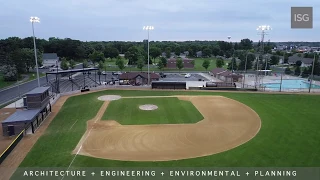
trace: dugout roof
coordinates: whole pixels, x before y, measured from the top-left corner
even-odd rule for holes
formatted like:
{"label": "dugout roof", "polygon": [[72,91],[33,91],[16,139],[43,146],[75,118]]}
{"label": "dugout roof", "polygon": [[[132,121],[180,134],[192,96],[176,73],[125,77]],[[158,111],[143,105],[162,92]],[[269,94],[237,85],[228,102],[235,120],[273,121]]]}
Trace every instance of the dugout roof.
{"label": "dugout roof", "polygon": [[26,123],[31,121],[40,113],[41,109],[34,109],[30,110],[18,110],[10,116],[5,120],[1,124],[8,123],[25,122]]}

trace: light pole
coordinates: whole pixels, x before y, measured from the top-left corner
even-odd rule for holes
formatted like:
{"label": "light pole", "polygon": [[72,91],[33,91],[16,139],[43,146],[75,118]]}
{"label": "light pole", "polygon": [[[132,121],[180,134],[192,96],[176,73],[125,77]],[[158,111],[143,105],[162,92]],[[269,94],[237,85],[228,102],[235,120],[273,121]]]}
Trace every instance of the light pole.
{"label": "light pole", "polygon": [[[273,29],[268,25],[260,25],[262,26],[258,26],[257,31],[259,31],[261,35],[261,45],[260,45],[261,47],[260,52],[263,59],[264,51],[264,38],[266,34],[267,36],[267,31],[269,31]],[[258,68],[257,68],[256,79],[256,84],[259,82],[257,82],[258,80],[258,72],[259,72]],[[257,62],[257,67],[258,67],[258,60]]]}
{"label": "light pole", "polygon": [[243,87],[244,89],[245,79],[247,69],[247,65],[248,55],[252,53],[248,52],[247,52],[246,56],[245,65],[245,69],[243,83]]}
{"label": "light pole", "polygon": [[269,58],[267,54],[265,60],[266,61],[265,70],[265,77],[266,75],[267,66],[268,58]]}
{"label": "light pole", "polygon": [[[231,64],[232,68],[232,74],[233,72],[233,63],[234,65],[233,61],[233,57],[234,51],[231,57],[231,62],[232,66]],[[228,42],[231,43],[230,38],[231,40],[231,36],[226,37],[228,38]],[[232,50],[232,47],[231,48]]]}
{"label": "light pole", "polygon": [[33,37],[34,47],[35,60],[36,64],[37,76],[38,83],[38,87],[40,87],[39,73],[38,66],[37,57],[36,44],[35,40],[34,27],[34,23],[40,23],[40,18],[36,17],[32,17],[31,16],[30,21],[32,24]]}
{"label": "light pole", "polygon": [[145,26],[144,25],[143,30],[147,30],[148,34],[148,85],[150,85],[150,79],[149,64],[150,58],[149,55],[150,57],[149,52],[149,34],[150,30],[154,30],[154,27],[152,26]]}
{"label": "light pole", "polygon": [[310,76],[311,78],[310,79],[309,92],[310,93],[311,92],[312,80],[313,80],[314,68],[316,57],[316,53],[314,53],[314,58],[312,67],[312,71]]}

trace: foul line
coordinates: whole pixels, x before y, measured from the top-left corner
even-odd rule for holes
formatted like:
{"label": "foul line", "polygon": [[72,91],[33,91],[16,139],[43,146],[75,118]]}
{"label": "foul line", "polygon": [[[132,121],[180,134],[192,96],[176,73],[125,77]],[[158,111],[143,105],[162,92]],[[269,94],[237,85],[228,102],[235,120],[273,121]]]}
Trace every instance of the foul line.
{"label": "foul line", "polygon": [[[72,164],[82,148],[82,145],[81,145],[78,150],[71,162],[68,167],[66,171],[68,171]],[[95,118],[94,125],[99,119],[99,114],[101,114],[100,111],[105,110],[104,105],[104,103],[98,112],[97,116]],[[89,131],[87,135],[83,141],[84,142],[85,142],[87,138],[88,138],[90,134],[92,129],[93,129],[94,126],[92,126]],[[64,179],[64,175],[61,179],[62,180]],[[75,123],[72,125],[73,126]]]}

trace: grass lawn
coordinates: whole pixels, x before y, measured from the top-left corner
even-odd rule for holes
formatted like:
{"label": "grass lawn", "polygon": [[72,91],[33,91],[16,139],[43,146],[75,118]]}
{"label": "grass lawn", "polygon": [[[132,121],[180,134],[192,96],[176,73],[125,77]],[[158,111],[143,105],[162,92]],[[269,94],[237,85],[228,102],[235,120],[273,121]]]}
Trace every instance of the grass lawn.
{"label": "grass lawn", "polygon": [[[257,136],[248,142],[234,149],[214,155],[198,158],[183,160],[163,162],[133,162],[106,160],[78,155],[73,162],[71,167],[320,167],[320,140],[319,142],[320,133],[319,129],[320,125],[319,116],[320,96],[299,95],[235,93],[209,92],[167,91],[142,91],[108,90],[69,98],[63,106],[44,134],[36,143],[22,163],[20,167],[68,167],[74,156],[70,153],[78,143],[86,129],[86,122],[95,116],[103,102],[98,100],[97,97],[107,94],[126,96],[144,96],[167,95],[174,95],[178,94],[185,95],[220,95],[237,100],[249,106],[258,113],[262,121],[262,126]],[[122,102],[114,102],[111,107],[115,109],[119,107]],[[107,110],[106,116],[117,116]],[[123,121],[126,115],[119,115],[118,119]],[[180,109],[188,109],[184,107]],[[138,117],[130,117],[133,119]]]}
{"label": "grass lawn", "polygon": [[4,81],[3,75],[0,73],[0,89],[13,85],[15,83],[17,82],[15,81]]}
{"label": "grass lawn", "polygon": [[[174,124],[191,123],[195,123],[203,119],[203,117],[201,114],[190,101],[184,101],[177,98],[139,98],[137,99],[121,99],[117,101],[112,101],[109,105],[107,109],[102,118],[104,120],[117,120],[120,124],[124,125],[147,124]],[[152,111],[148,111],[140,110],[139,106],[145,104],[153,104],[158,106],[158,109]]]}
{"label": "grass lawn", "polygon": [[[10,82],[4,81],[3,76],[4,75],[0,74],[0,89],[13,85],[14,84],[18,82],[16,81],[8,81]],[[36,73],[28,73],[23,75],[28,75],[29,77],[21,82],[19,83],[23,83],[26,82],[31,81],[37,78]],[[42,77],[46,75],[42,73],[39,73],[39,77]],[[20,79],[21,80],[23,77],[20,78]]]}

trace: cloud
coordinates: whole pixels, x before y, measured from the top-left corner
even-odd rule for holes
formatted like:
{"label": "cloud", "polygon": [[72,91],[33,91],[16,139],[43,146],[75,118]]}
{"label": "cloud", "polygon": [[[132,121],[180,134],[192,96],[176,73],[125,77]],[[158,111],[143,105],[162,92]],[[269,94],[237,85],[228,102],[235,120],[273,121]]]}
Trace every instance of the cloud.
{"label": "cloud", "polygon": [[[13,0],[9,1],[5,0],[0,0],[0,15],[6,22],[1,24],[1,31],[0,38],[5,38],[9,36],[17,36],[24,37],[30,34],[30,27],[29,16],[37,16],[41,18],[41,23],[36,26],[37,34],[42,38],[46,38],[54,36],[59,37],[67,37],[86,40],[133,40],[140,41],[145,38],[145,32],[141,30],[143,25],[152,25],[156,27],[152,34],[157,40],[174,39],[184,40],[205,39],[211,40],[216,39],[225,39],[226,36],[231,35],[234,40],[238,41],[243,38],[249,37],[255,40],[260,39],[256,31],[256,27],[263,24],[270,24],[274,29],[269,36],[271,40],[286,40],[305,39],[305,41],[320,40],[316,33],[319,29],[320,19],[320,11],[317,10],[320,5],[320,1],[316,0],[310,0],[305,2],[296,0],[287,1],[283,0],[270,0],[266,1],[246,0],[241,1],[237,0],[165,0],[90,0],[61,0],[49,1],[37,0],[23,1]],[[291,18],[290,14],[292,6],[314,6],[314,29],[310,30],[292,30],[290,26]]]}

